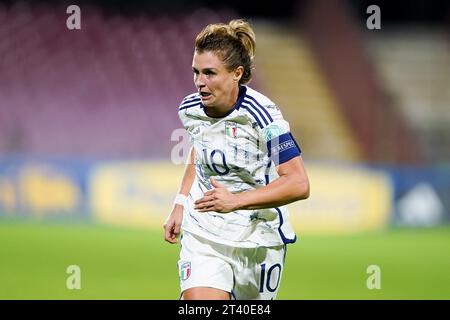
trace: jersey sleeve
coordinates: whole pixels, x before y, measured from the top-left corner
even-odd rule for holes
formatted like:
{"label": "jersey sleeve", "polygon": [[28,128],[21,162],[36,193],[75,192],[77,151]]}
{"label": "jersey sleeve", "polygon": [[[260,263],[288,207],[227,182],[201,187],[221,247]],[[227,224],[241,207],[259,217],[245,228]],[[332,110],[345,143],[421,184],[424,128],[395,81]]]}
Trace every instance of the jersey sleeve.
{"label": "jersey sleeve", "polygon": [[277,165],[279,165],[288,161],[297,156],[301,156],[301,149],[291,132],[289,123],[284,119],[280,110],[278,107],[273,105],[274,106],[267,106],[266,109],[269,113],[270,116],[269,123],[261,128],[259,133],[259,137],[263,147],[267,152],[270,159]]}
{"label": "jersey sleeve", "polygon": [[178,106],[178,115],[180,120],[182,124],[185,129],[188,129],[188,119],[186,115],[187,111],[191,108],[194,107],[200,103],[200,98],[196,95],[198,94],[191,94],[182,99],[182,100]]}
{"label": "jersey sleeve", "polygon": [[201,107],[201,98],[198,93],[194,93],[185,97],[180,103],[178,107],[178,115],[182,125],[188,131],[190,135],[194,132],[195,134],[195,129],[198,125],[198,117],[194,116],[198,113],[198,111]]}
{"label": "jersey sleeve", "polygon": [[181,124],[184,128],[184,129],[188,130],[189,124],[188,126],[187,120],[188,120],[185,113],[187,113],[183,110],[179,110],[178,112],[178,116],[180,120]]}

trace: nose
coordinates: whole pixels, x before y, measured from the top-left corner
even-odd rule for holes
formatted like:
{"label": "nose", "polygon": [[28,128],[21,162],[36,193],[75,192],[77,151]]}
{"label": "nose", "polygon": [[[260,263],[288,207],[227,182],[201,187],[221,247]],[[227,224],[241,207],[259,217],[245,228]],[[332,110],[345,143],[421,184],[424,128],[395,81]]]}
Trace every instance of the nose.
{"label": "nose", "polygon": [[203,76],[200,74],[195,76],[195,80],[194,81],[197,88],[200,89],[206,86],[205,85],[205,84]]}

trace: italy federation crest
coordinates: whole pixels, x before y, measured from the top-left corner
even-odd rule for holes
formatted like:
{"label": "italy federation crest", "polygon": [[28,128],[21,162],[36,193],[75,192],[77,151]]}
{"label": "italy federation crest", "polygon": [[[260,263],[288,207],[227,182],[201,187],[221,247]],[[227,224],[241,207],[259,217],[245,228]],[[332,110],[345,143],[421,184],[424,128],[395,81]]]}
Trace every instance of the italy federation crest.
{"label": "italy federation crest", "polygon": [[237,134],[237,123],[235,122],[225,121],[225,133],[228,137],[229,136],[233,138],[236,138]]}
{"label": "italy federation crest", "polygon": [[191,273],[191,263],[189,262],[184,262],[180,264],[179,272],[180,276],[180,279],[183,281],[188,279]]}

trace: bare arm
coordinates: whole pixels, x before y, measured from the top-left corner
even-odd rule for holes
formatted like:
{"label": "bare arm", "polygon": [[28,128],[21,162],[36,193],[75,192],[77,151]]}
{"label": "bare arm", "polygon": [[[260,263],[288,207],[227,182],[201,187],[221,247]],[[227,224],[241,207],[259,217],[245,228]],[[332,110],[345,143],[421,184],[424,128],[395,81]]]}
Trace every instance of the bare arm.
{"label": "bare arm", "polygon": [[247,210],[270,208],[281,206],[299,200],[309,198],[309,181],[301,156],[293,158],[277,167],[279,177],[267,185],[258,189],[243,192],[236,194],[231,193],[222,185],[212,179],[212,183],[215,188],[205,193],[204,197],[195,202],[197,210],[201,212],[214,211],[225,213],[241,209]]}
{"label": "bare arm", "polygon": [[[163,227],[165,231],[165,240],[172,244],[177,243],[177,237],[179,236],[183,217],[183,205],[175,204],[171,213],[164,224]],[[193,146],[190,151],[188,163],[186,165],[180,188],[178,193],[182,194],[187,196],[191,188],[196,175],[195,170],[195,152]]]}
{"label": "bare arm", "polygon": [[189,193],[196,175],[195,168],[195,151],[193,147],[191,147],[189,155],[189,160],[187,164],[186,165],[180,188],[178,193],[182,194],[187,196]]}
{"label": "bare arm", "polygon": [[238,203],[238,209],[257,209],[272,208],[288,204],[292,202],[308,198],[309,196],[309,182],[303,162],[302,157],[296,157],[278,166],[277,171],[280,177],[267,185],[258,189],[243,192],[237,195]]}

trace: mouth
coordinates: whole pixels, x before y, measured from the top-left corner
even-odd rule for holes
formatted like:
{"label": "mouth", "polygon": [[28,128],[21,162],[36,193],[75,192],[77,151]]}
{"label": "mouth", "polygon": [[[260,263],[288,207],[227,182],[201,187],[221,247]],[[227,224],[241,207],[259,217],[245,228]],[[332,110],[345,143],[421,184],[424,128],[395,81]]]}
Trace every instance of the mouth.
{"label": "mouth", "polygon": [[199,91],[202,101],[205,101],[211,98],[212,96],[213,95],[209,92],[200,91],[200,93]]}

